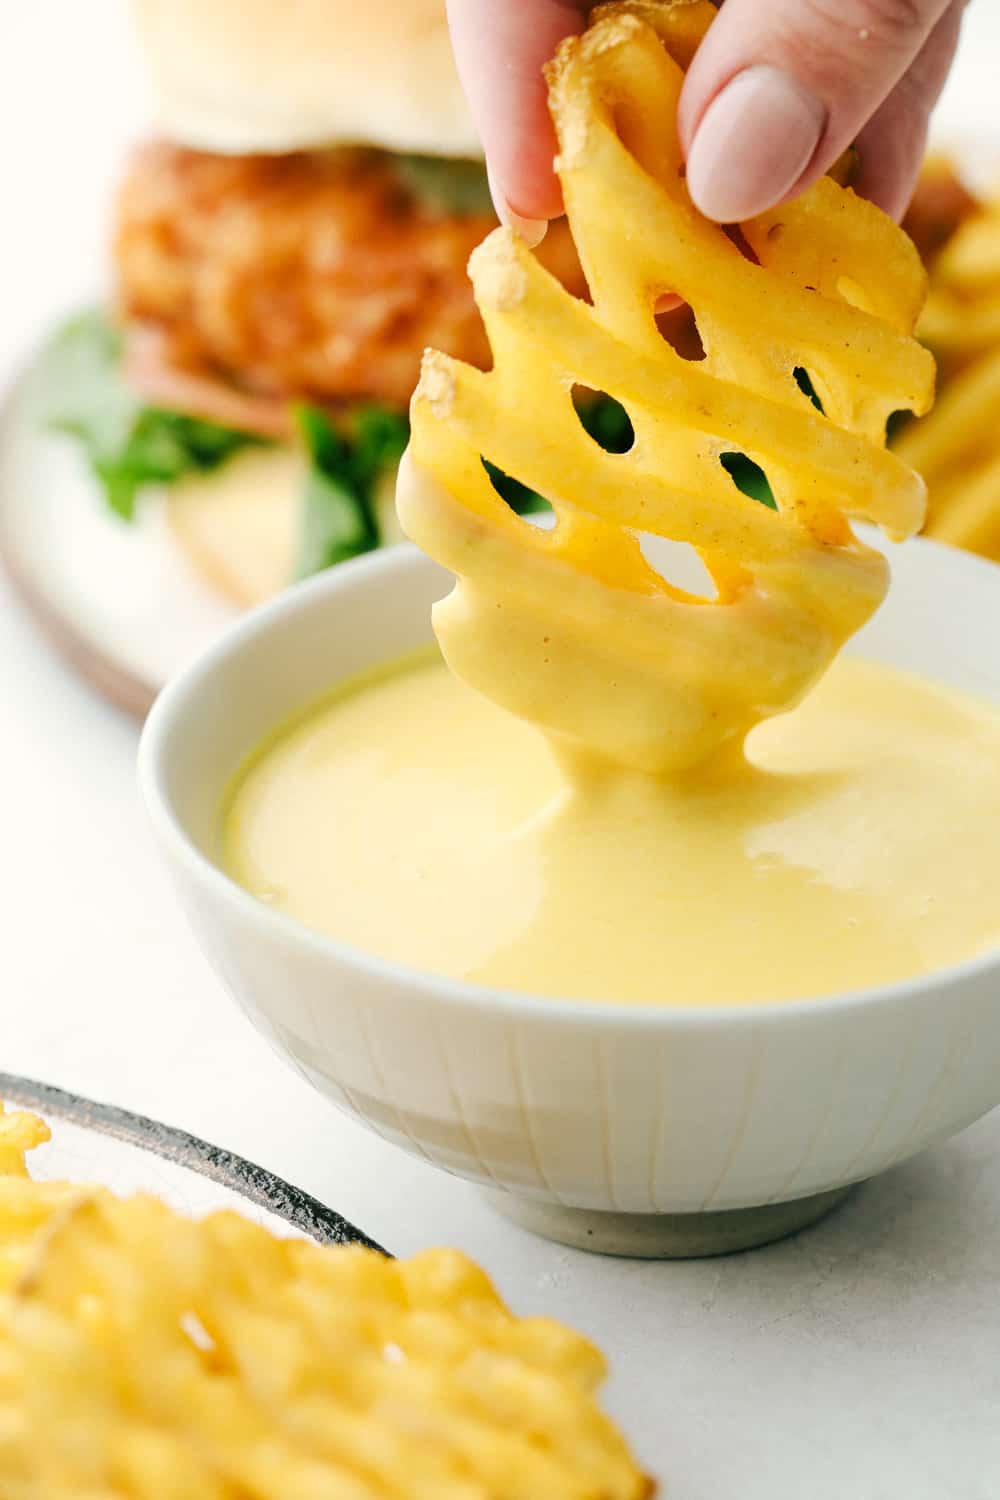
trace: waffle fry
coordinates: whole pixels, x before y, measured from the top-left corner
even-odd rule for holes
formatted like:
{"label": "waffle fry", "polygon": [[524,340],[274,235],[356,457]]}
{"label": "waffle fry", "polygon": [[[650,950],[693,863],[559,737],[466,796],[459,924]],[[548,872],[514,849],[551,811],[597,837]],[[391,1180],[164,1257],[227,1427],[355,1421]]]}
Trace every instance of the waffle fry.
{"label": "waffle fry", "polygon": [[923,474],[929,488],[930,504],[926,533],[934,538],[1000,560],[1000,446],[997,439],[997,418],[1000,413],[1000,345],[958,373],[947,385],[933,413],[921,421],[910,424],[896,441],[896,453]]}
{"label": "waffle fry", "polygon": [[918,182],[902,224],[928,269],[932,269],[941,251],[950,240],[962,223],[979,211],[979,202],[967,186],[947,153],[932,150],[923,161]]}
{"label": "waffle fry", "polygon": [[[762,718],[791,707],[818,678],[845,639],[872,614],[888,586],[885,560],[854,537],[847,515],[875,521],[894,539],[912,534],[924,520],[924,485],[884,446],[886,419],[899,406],[923,412],[932,400],[933,360],[910,336],[924,293],[924,272],[908,239],[875,208],[826,178],[802,198],[742,226],[742,241],[698,216],[687,195],[675,120],[683,72],[715,11],[699,0],[685,4],[618,4],[599,8],[586,35],[565,43],[549,72],[550,104],[559,139],[558,171],[593,305],[566,294],[511,232],[499,229],[472,255],[470,273],[492,346],[495,367],[486,374],[431,351],[412,405],[412,439],[396,493],[403,530],[459,579],[434,614],[435,631],[452,670],[502,705],[585,748],[646,770],[672,771],[697,763]],[[583,432],[570,396],[575,383],[607,392],[625,405],[636,437],[628,453],[605,453]],[[696,548],[717,592],[710,601],[675,587],[645,560],[639,534],[650,533]],[[552,501],[557,525],[546,533],[513,516],[490,484],[481,457],[538,490]],[[662,338],[655,319],[657,299],[671,290],[692,306],[706,356],[687,361]],[[741,494],[720,460],[737,451],[764,469],[778,505],[775,512]],[[826,413],[817,411],[795,378],[804,369]]]}
{"label": "waffle fry", "polygon": [[26,1162],[27,1153],[48,1141],[50,1133],[44,1122],[31,1114],[23,1112],[7,1112],[0,1099],[0,1300],[21,1273],[36,1236],[54,1211],[72,1196],[74,1190],[63,1184],[33,1182],[29,1180]]}
{"label": "waffle fry", "polygon": [[516,1319],[504,1305],[483,1272],[456,1251],[434,1250],[400,1262],[371,1251],[279,1239],[232,1213],[217,1213],[196,1224],[149,1197],[119,1200],[102,1188],[55,1189],[23,1177],[23,1149],[44,1138],[45,1127],[26,1116],[0,1116],[0,1143],[7,1137],[9,1177],[0,1177],[0,1256],[15,1243],[19,1270],[0,1299],[0,1494],[7,1500],[413,1500],[636,1500],[652,1491],[591,1395],[605,1373],[602,1356],[584,1338],[545,1318]]}
{"label": "waffle fry", "polygon": [[934,259],[929,294],[919,326],[920,337],[932,348],[947,372],[959,369],[970,360],[1000,345],[1000,191],[980,203],[978,211],[965,216]]}
{"label": "waffle fry", "polygon": [[48,1127],[37,1117],[25,1112],[9,1113],[0,1100],[0,1177],[28,1177],[27,1153],[50,1139]]}
{"label": "waffle fry", "polygon": [[[913,209],[918,220],[933,219],[932,210],[941,203],[939,233],[925,246],[930,268],[930,295],[918,329],[941,363],[943,390],[933,411],[920,421],[908,423],[894,441],[897,456],[922,474],[929,489],[927,535],[1000,562],[1000,444],[996,432],[1000,411],[1000,193],[978,204],[965,192],[953,167],[939,159],[931,159],[925,166]],[[947,214],[958,202],[961,212]]]}

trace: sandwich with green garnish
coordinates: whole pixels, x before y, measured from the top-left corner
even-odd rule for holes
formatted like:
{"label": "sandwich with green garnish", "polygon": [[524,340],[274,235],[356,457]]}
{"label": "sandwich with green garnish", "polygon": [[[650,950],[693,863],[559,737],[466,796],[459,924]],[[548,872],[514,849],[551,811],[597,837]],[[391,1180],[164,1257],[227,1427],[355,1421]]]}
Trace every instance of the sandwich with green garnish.
{"label": "sandwich with green garnish", "polygon": [[[495,223],[478,144],[452,64],[443,0],[295,0],[134,0],[136,22],[158,101],[159,136],[135,151],[115,205],[112,290],[108,305],[73,318],[55,337],[47,354],[45,420],[79,444],[111,517],[126,527],[150,504],[165,505],[169,537],[201,577],[239,605],[255,604],[296,579],[397,539],[392,499],[396,464],[408,438],[407,407],[424,347],[434,345],[472,363],[489,364],[489,350],[465,271],[469,253]],[[584,282],[565,224],[555,224],[539,252],[551,270],[579,293]],[[495,475],[514,507],[530,510],[538,500]],[[585,421],[608,424],[590,402]]]}

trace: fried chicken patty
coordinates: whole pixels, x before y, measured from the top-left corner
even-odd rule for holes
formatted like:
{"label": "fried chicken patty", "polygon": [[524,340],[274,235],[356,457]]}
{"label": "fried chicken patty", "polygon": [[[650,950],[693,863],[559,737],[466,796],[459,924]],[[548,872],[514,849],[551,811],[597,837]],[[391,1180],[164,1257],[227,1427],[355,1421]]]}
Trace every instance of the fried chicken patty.
{"label": "fried chicken patty", "polygon": [[[120,193],[115,243],[119,307],[124,319],[151,325],[161,333],[169,361],[185,369],[223,376],[254,395],[333,402],[364,397],[403,407],[417,381],[422,351],[430,345],[485,368],[489,363],[488,345],[466,273],[467,257],[496,221],[491,212],[452,213],[413,187],[390,153],[353,149],[275,156],[226,157],[156,142],[136,153]],[[541,260],[574,292],[585,294],[585,285],[566,224],[554,224],[540,251]]]}

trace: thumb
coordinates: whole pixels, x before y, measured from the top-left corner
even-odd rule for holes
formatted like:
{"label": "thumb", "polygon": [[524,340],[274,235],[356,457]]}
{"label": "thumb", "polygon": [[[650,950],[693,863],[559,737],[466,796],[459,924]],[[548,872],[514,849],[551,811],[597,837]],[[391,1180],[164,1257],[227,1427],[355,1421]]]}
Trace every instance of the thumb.
{"label": "thumb", "polygon": [[[688,72],[680,104],[680,134],[687,153],[688,185],[695,203],[708,217],[725,222],[745,220],[802,190],[827,169],[856,138],[908,72],[949,7],[949,0],[766,0],[726,0]],[[914,92],[914,110],[922,107]]]}

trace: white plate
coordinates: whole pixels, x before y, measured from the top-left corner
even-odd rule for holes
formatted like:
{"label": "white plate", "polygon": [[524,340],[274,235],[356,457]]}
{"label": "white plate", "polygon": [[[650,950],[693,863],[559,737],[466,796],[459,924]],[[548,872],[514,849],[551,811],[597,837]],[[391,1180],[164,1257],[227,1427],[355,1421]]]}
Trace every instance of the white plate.
{"label": "white plate", "polygon": [[36,1179],[102,1184],[121,1196],[145,1191],[156,1195],[176,1210],[197,1217],[216,1210],[231,1209],[279,1234],[297,1233],[324,1243],[358,1243],[378,1248],[368,1237],[318,1200],[246,1160],[177,1129],[112,1106],[104,1105],[38,1082],[0,1073],[0,1096],[10,1108],[27,1109],[43,1117],[52,1129],[52,1141],[29,1154],[29,1170]]}
{"label": "white plate", "polygon": [[165,508],[154,493],[144,497],[134,524],[119,520],[106,505],[76,440],[45,429],[40,355],[34,355],[12,387],[0,415],[0,552],[20,593],[57,644],[90,680],[128,710],[142,716],[166,679],[237,617],[239,610],[197,578],[169,536]]}

